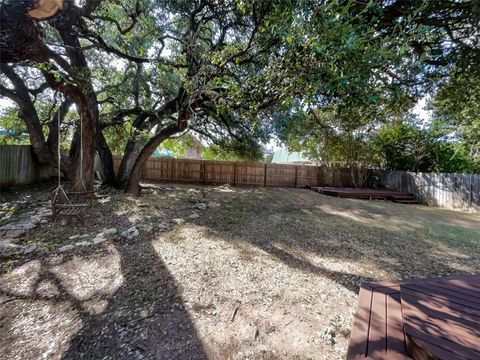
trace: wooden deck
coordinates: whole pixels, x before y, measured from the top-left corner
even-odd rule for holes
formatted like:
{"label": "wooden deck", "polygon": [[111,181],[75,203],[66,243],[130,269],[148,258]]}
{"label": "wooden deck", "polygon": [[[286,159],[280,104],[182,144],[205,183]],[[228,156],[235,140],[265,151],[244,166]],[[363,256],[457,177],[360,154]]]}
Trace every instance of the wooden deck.
{"label": "wooden deck", "polygon": [[326,195],[339,197],[342,198],[351,198],[366,199],[373,200],[371,199],[390,200],[396,202],[410,204],[416,203],[415,204],[419,203],[413,194],[407,192],[403,192],[388,190],[361,188],[330,187],[311,187],[312,190]]}
{"label": "wooden deck", "polygon": [[480,276],[457,276],[445,278],[408,280],[410,281],[367,283],[361,286],[357,311],[355,316],[348,350],[347,359],[434,359],[439,360],[480,359]]}
{"label": "wooden deck", "polygon": [[393,283],[366,283],[361,286],[357,310],[354,320],[348,351],[347,359],[410,359],[406,352],[406,339],[403,330],[403,321],[401,311],[400,285]]}

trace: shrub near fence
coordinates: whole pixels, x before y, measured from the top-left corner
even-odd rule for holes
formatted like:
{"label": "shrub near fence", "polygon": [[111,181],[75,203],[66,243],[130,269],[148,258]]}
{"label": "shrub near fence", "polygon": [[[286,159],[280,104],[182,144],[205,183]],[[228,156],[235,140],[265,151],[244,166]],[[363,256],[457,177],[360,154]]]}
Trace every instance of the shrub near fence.
{"label": "shrub near fence", "polygon": [[[322,166],[294,165],[237,162],[223,161],[212,161],[168,158],[150,158],[146,163],[142,172],[142,179],[146,181],[157,181],[187,183],[226,184],[260,186],[307,187],[314,186],[353,186],[349,169],[340,168],[334,169]],[[118,170],[121,159],[116,157],[114,161],[115,170]]]}

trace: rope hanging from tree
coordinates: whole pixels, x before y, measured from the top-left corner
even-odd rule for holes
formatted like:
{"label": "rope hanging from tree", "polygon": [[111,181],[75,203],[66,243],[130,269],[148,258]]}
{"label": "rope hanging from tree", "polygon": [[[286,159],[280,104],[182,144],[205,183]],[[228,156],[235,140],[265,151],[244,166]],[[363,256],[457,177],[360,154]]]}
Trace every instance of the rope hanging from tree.
{"label": "rope hanging from tree", "polygon": [[71,217],[77,217],[83,221],[86,209],[90,203],[91,192],[87,192],[83,179],[83,124],[81,116],[80,119],[80,161],[79,178],[74,187],[80,183],[83,189],[83,192],[66,192],[62,184],[61,177],[61,146],[60,142],[61,134],[61,105],[57,112],[57,172],[58,184],[56,188],[53,192],[51,201],[52,205],[52,211],[53,219],[61,215]]}
{"label": "rope hanging from tree", "polygon": [[83,159],[83,121],[81,115],[80,118],[80,161],[79,178],[77,178],[77,181],[74,187],[76,190],[79,184],[85,193],[87,190],[83,180],[83,164],[84,166]]}
{"label": "rope hanging from tree", "polygon": [[60,107],[57,113],[57,176],[58,184],[56,188],[53,192],[52,199],[52,210],[55,204],[60,203],[70,203],[70,199],[69,199],[67,194],[61,183],[61,153],[60,132],[61,120]]}

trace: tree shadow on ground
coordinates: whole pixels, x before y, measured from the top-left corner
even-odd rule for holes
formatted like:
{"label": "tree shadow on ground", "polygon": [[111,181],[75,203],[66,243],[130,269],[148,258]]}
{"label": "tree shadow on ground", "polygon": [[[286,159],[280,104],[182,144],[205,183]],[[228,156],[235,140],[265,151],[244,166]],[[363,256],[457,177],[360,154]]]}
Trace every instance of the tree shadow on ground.
{"label": "tree shadow on ground", "polygon": [[[28,283],[29,291],[16,292],[14,283],[9,291],[8,284],[0,282],[0,296],[12,314],[0,322],[0,328],[9,331],[21,316],[21,307],[35,304],[46,309],[66,310],[64,323],[54,330],[64,332],[63,338],[71,337],[68,345],[64,341],[52,342],[51,346],[60,346],[51,354],[65,359],[208,359],[207,354],[186,309],[175,280],[152,246],[151,241],[152,236],[145,233],[136,238],[128,240],[117,236],[102,245],[89,246],[84,249],[78,248],[68,253],[49,254],[24,260],[17,268],[32,265],[32,274],[20,271],[19,278],[30,276],[34,281]],[[100,206],[95,210],[91,210],[85,223],[81,228],[76,224],[68,224],[82,233],[93,231],[102,220],[98,215],[108,210]],[[27,343],[33,348],[26,356],[36,358],[45,348],[35,343],[35,339],[16,339],[14,334],[10,333],[9,344]],[[110,221],[122,229],[133,225],[125,216],[118,215],[113,212],[107,215]],[[29,324],[37,331],[47,331],[39,320],[38,324]],[[33,307],[29,312],[40,319],[43,315]],[[55,289],[46,295],[44,286],[48,283],[48,289]],[[108,262],[113,256],[115,260],[113,266]],[[9,346],[2,341],[0,347]],[[41,336],[48,341],[48,335]]]}
{"label": "tree shadow on ground", "polygon": [[367,276],[360,276],[345,272],[326,268],[326,267],[315,265],[308,261],[308,260],[296,255],[293,253],[272,244],[264,243],[256,243],[255,245],[269,254],[273,256],[289,266],[297,269],[324,277],[334,281],[340,284],[347,289],[357,293],[362,282],[375,280],[371,277]]}
{"label": "tree shadow on ground", "polygon": [[108,308],[101,315],[85,318],[83,327],[71,341],[68,351],[64,354],[63,359],[131,359],[140,358],[163,359],[208,359],[191,320],[185,308],[174,279],[164,264],[158,257],[149,240],[140,242],[124,243],[117,246],[121,259],[121,267],[124,280],[122,285],[109,300]]}
{"label": "tree shadow on ground", "polygon": [[[362,204],[345,199],[332,199],[306,190],[286,189],[239,189],[238,193],[220,194],[212,193],[212,197],[222,200],[223,206],[213,209],[214,214],[199,223],[204,226],[217,238],[233,244],[238,244],[241,251],[248,251],[241,244],[250,244],[262,250],[291,267],[330,279],[350,290],[357,293],[362,282],[376,280],[441,276],[470,272],[451,265],[450,261],[470,265],[472,272],[480,270],[474,257],[479,256],[461,248],[448,248],[450,244],[442,243],[434,249],[431,239],[417,237],[419,231],[425,231],[429,224],[416,223],[414,228],[407,218],[408,211],[416,209],[419,215],[423,209],[410,208],[406,205],[382,203],[382,207],[387,207],[388,216],[379,208],[379,204],[373,203],[360,211],[356,211]],[[356,263],[355,274],[340,270],[336,267],[325,266],[323,262],[312,262],[311,258],[322,259],[330,259],[343,263]],[[335,208],[337,213],[318,207],[323,203],[329,204],[330,208]],[[397,216],[397,223],[387,223]],[[354,208],[353,216],[345,216]],[[440,251],[445,251],[445,257],[439,256]],[[473,257],[469,262],[465,260],[469,255]],[[391,209],[390,205],[398,207]]]}

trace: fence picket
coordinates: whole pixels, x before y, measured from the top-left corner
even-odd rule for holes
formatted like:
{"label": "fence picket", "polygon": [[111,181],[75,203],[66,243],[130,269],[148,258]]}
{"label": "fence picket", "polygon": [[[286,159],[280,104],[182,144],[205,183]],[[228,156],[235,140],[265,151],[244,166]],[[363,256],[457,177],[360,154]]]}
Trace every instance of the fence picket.
{"label": "fence picket", "polygon": [[393,171],[386,174],[385,185],[387,189],[402,191],[407,191],[415,194],[418,200],[426,204],[433,206],[451,209],[455,209],[473,212],[480,213],[480,174],[454,174],[442,173],[438,174],[428,173],[417,173]]}

